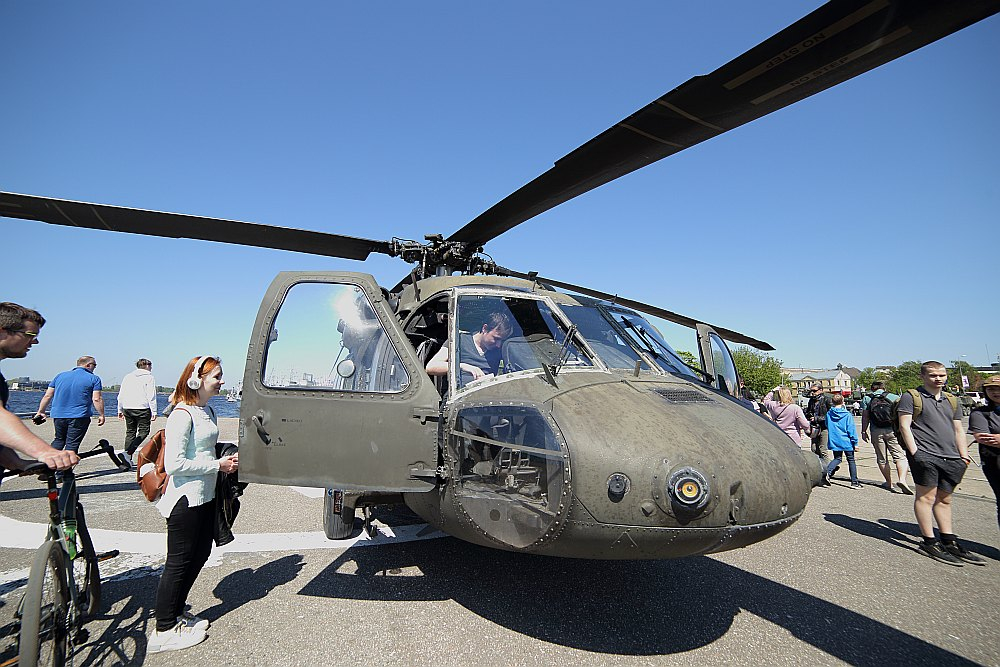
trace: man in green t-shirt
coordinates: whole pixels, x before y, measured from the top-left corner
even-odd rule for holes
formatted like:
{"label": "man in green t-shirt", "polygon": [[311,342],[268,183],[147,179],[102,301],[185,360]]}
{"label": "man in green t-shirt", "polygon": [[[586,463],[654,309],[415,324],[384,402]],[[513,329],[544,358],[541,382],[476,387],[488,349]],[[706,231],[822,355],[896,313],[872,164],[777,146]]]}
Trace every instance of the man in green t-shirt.
{"label": "man in green t-shirt", "polygon": [[[903,450],[894,433],[892,419],[892,403],[899,400],[899,396],[885,391],[883,381],[872,382],[872,392],[862,399],[862,421],[861,434],[864,441],[872,443],[876,454],[877,464],[885,480],[881,487],[894,492],[891,477],[891,468],[888,461],[890,454],[897,471],[898,480],[896,485],[901,492],[910,495],[914,494],[906,481],[909,466]],[[876,408],[871,410],[873,400]]]}

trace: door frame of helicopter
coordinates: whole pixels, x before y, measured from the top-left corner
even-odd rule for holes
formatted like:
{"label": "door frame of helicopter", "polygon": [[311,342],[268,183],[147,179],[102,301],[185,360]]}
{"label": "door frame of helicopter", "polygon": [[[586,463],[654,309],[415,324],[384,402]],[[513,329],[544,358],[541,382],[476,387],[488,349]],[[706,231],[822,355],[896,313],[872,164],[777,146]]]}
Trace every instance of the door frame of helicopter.
{"label": "door frame of helicopter", "polygon": [[[438,457],[437,430],[440,397],[373,276],[355,272],[282,272],[272,281],[259,309],[248,351],[239,426],[242,479],[253,482],[372,491],[420,493],[434,490],[435,478],[425,472],[436,470]],[[340,386],[281,386],[267,383],[269,355],[278,338],[278,325],[295,287],[309,284],[342,286],[371,309],[365,323],[380,326],[370,332],[379,337],[382,353],[394,352],[406,377],[391,390],[355,390],[343,383],[373,368],[356,368],[339,376]],[[299,326],[316,328],[323,314],[323,309],[301,310]],[[338,329],[330,332],[331,349],[338,338],[344,348],[344,319],[328,321]],[[342,363],[338,356],[332,372]]]}

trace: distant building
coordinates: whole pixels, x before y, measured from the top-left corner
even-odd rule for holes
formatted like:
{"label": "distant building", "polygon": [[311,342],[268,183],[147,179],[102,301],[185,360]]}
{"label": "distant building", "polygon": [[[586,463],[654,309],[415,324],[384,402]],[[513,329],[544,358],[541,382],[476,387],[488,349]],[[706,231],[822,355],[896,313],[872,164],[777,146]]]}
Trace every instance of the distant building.
{"label": "distant building", "polygon": [[9,389],[17,391],[42,391],[46,389],[49,383],[47,380],[39,380],[33,381],[27,377],[18,377],[20,378],[15,378],[9,382]]}
{"label": "distant building", "polygon": [[860,377],[862,370],[857,368],[838,365],[838,368],[847,374],[851,378],[852,384],[856,384],[859,377]]}
{"label": "distant building", "polygon": [[781,369],[789,375],[789,383],[794,392],[805,393],[813,383],[819,383],[825,392],[834,393],[851,392],[853,386],[852,377],[842,369],[825,370]]}

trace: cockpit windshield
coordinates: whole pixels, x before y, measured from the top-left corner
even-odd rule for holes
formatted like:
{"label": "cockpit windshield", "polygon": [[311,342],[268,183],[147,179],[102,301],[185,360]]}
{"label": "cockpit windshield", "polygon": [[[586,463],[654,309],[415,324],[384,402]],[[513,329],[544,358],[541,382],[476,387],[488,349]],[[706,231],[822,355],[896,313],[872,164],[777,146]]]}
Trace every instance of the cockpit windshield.
{"label": "cockpit windshield", "polygon": [[634,312],[608,308],[607,312],[622,328],[628,336],[642,350],[652,356],[658,365],[665,371],[690,376],[696,376],[693,370],[684,363],[672,348],[662,337],[658,330],[641,316]]}
{"label": "cockpit windshield", "polygon": [[592,367],[594,363],[585,350],[578,346],[568,328],[553,312],[545,300],[512,296],[468,295],[459,295],[457,306],[458,339],[454,348],[458,363],[457,384],[460,388],[478,379],[542,367],[562,369]]}
{"label": "cockpit windshield", "polygon": [[597,307],[589,306],[560,304],[560,308],[577,327],[580,333],[587,341],[592,349],[608,367],[613,369],[634,370],[637,361],[640,365],[640,371],[653,371],[651,367],[609,320]]}

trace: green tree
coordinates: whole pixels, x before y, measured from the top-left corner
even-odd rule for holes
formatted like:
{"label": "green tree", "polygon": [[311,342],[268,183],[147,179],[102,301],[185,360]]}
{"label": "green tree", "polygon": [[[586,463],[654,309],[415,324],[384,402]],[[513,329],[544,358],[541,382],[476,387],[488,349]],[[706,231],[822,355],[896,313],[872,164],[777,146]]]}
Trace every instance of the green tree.
{"label": "green tree", "polygon": [[677,355],[687,364],[695,368],[700,368],[700,363],[697,357],[692,353],[688,351],[684,350],[677,350]]}
{"label": "green tree", "polygon": [[788,375],[781,372],[781,360],[753,348],[742,346],[737,346],[732,351],[735,365],[746,386],[759,396],[763,396],[777,386],[788,382]]}
{"label": "green tree", "polygon": [[886,379],[886,387],[889,392],[900,395],[908,389],[914,389],[922,385],[922,380],[920,374],[921,361],[906,361],[890,371],[889,375]]}
{"label": "green tree", "polygon": [[961,370],[961,374],[966,376],[969,381],[969,391],[979,391],[983,381],[983,377],[975,368],[965,361],[954,360],[952,362],[952,368],[948,369],[948,388],[962,387],[961,379],[959,376],[959,369]]}
{"label": "green tree", "polygon": [[882,374],[878,372],[872,367],[865,367],[861,372],[857,380],[858,387],[862,387],[869,390],[873,382],[879,379],[882,379]]}

